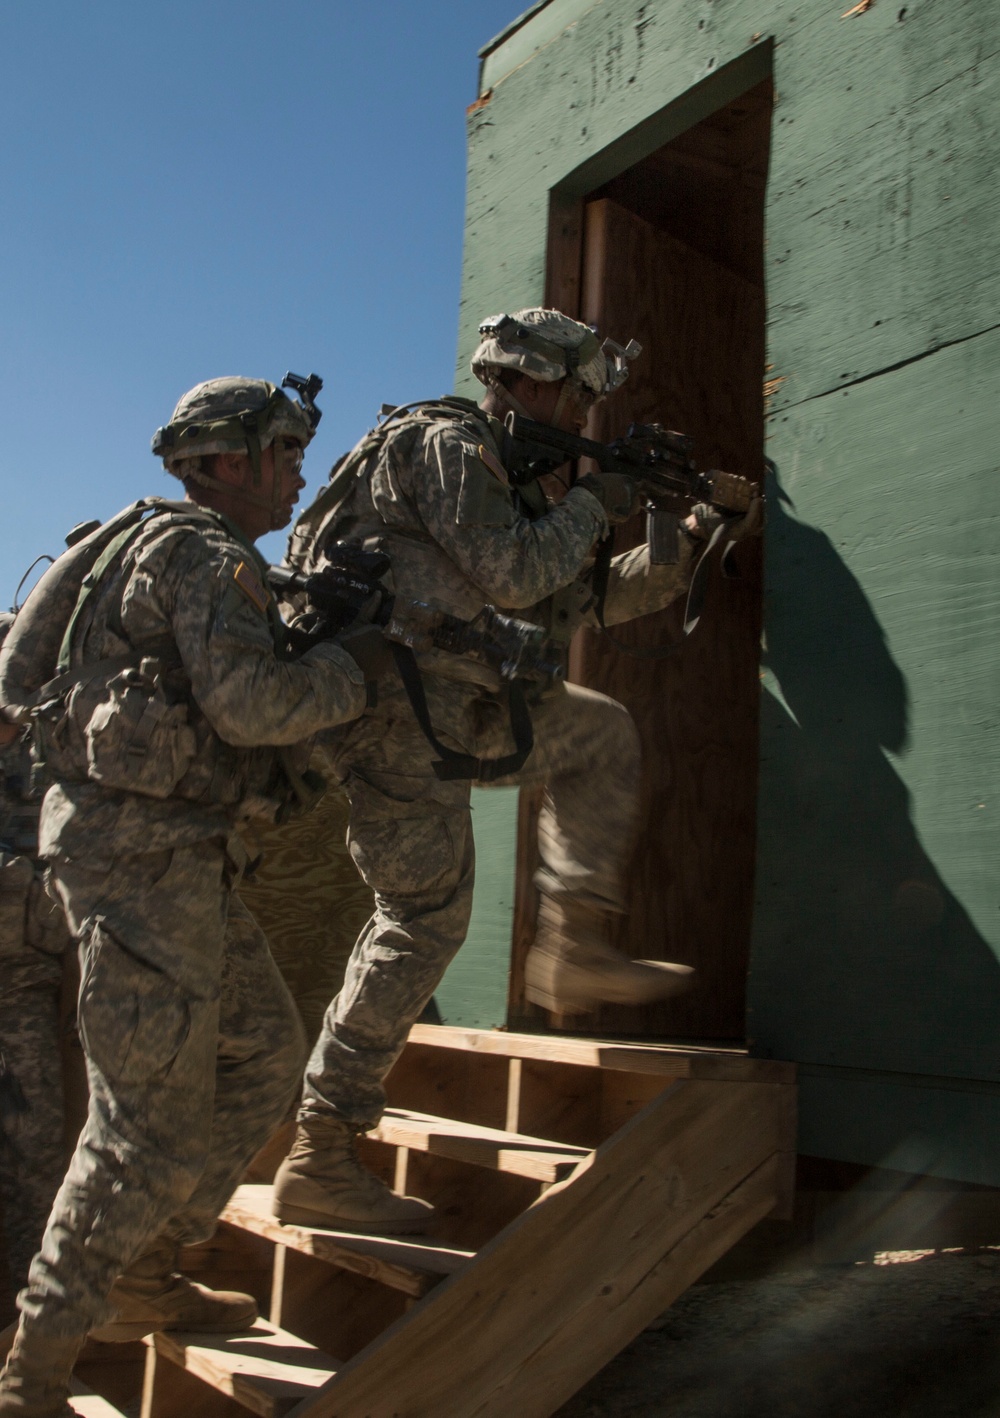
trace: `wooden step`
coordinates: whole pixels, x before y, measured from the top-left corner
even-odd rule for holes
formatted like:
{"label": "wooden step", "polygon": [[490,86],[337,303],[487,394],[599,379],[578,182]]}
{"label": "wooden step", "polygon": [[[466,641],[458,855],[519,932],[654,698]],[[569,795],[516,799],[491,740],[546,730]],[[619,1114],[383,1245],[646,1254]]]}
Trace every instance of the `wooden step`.
{"label": "wooden step", "polygon": [[406,1415],[411,1418],[546,1418],[756,1223],[771,1212],[780,1196],[794,1090],[771,1083],[726,1083],[684,1079],[671,1085],[593,1153],[591,1161],[549,1190],[483,1249],[462,1271],[434,1291],[342,1368],[330,1385],[304,1404],[299,1418]]}
{"label": "wooden step", "polygon": [[550,1035],[537,1035],[419,1024],[412,1026],[408,1039],[410,1044],[480,1054],[637,1073],[657,1074],[667,1078],[684,1078],[739,1082],[744,1081],[795,1083],[796,1065],[785,1061],[751,1058],[745,1048],[735,1047],[641,1044]]}
{"label": "wooden step", "polygon": [[551,1142],[511,1132],[451,1120],[409,1110],[392,1108],[387,1109],[380,1122],[368,1135],[375,1140],[547,1183],[561,1181],[592,1154],[589,1148]]}
{"label": "wooden step", "polygon": [[105,1398],[94,1392],[76,1379],[71,1379],[71,1390],[68,1401],[69,1408],[80,1418],[123,1418],[121,1411]]}
{"label": "wooden step", "polygon": [[[313,1396],[341,1366],[338,1361],[291,1334],[258,1319],[251,1329],[234,1334],[216,1336],[194,1333],[162,1332],[149,1336],[151,1371],[155,1374],[157,1362],[167,1361],[263,1418],[280,1418],[303,1399]],[[144,1412],[156,1412],[155,1378],[150,1383],[147,1370],[147,1392],[144,1398]]]}
{"label": "wooden step", "polygon": [[224,1222],[340,1268],[380,1282],[418,1299],[443,1278],[462,1268],[475,1252],[442,1246],[430,1241],[368,1235],[279,1223],[271,1212],[272,1189],[269,1185],[247,1184],[238,1188],[222,1215]]}

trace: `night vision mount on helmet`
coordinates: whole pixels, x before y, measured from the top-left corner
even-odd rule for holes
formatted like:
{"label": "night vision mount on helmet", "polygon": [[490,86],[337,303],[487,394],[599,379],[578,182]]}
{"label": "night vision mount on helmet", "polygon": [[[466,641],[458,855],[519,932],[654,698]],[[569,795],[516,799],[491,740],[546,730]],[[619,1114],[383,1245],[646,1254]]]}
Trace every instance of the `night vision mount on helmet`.
{"label": "night vision mount on helmet", "polygon": [[[280,388],[267,381],[240,377],[227,377],[205,381],[188,391],[178,403],[168,424],[157,429],[151,441],[152,452],[163,460],[166,470],[182,480],[190,478],[201,485],[222,490],[232,490],[199,467],[190,467],[190,460],[222,453],[245,453],[250,457],[254,489],[261,487],[261,453],[278,438],[288,438],[304,447],[311,441],[322,415],[314,401],[324,383],[316,373],[303,377],[287,372]],[[244,498],[277,514],[281,496],[280,480],[276,479],[271,500],[244,488]],[[301,402],[290,399],[282,390],[288,386],[300,396]]]}
{"label": "night vision mount on helmet", "polygon": [[570,387],[584,392],[591,400],[603,397],[617,389],[628,378],[629,362],[641,353],[641,346],[633,339],[624,347],[609,339],[602,342],[591,327],[554,310],[532,307],[514,313],[488,317],[479,326],[481,341],[471,358],[472,373],[488,387],[495,387],[499,370],[512,369],[540,382],[552,382],[565,379]]}

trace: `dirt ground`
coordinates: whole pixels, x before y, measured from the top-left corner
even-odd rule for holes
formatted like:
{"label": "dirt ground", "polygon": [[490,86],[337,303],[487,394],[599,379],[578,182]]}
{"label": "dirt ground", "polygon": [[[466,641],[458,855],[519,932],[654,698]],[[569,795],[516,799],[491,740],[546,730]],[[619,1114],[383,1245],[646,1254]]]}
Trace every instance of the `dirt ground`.
{"label": "dirt ground", "polygon": [[703,1284],[690,1289],[662,1318],[662,1328],[646,1331],[558,1412],[558,1418],[1000,1418],[1000,1247],[979,1251],[895,1252],[874,1263],[794,1268],[760,1278]]}

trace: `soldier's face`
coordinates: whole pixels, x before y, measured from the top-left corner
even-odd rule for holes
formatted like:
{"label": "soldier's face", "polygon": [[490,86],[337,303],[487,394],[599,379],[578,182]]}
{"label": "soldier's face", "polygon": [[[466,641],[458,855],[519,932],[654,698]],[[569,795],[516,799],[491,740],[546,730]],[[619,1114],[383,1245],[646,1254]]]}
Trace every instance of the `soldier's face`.
{"label": "soldier's face", "polygon": [[305,484],[301,473],[304,451],[300,443],[291,438],[277,438],[263,452],[261,458],[261,495],[269,501],[274,511],[271,529],[278,530],[288,525],[291,520],[293,509]]}
{"label": "soldier's face", "polygon": [[590,406],[574,385],[567,386],[567,380],[546,383],[525,378],[525,392],[530,392],[530,397],[523,400],[536,419],[568,433],[577,434],[581,433],[587,421]]}

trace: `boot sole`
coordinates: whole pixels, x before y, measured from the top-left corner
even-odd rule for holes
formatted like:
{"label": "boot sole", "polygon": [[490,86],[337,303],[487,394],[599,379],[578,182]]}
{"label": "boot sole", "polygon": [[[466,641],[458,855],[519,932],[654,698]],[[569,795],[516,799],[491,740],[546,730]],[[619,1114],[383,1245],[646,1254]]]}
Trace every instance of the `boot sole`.
{"label": "boot sole", "polygon": [[636,1007],[662,1002],[687,992],[692,987],[687,976],[670,976],[668,972],[664,972],[664,979],[659,988],[630,992],[622,988],[616,995],[611,989],[599,994],[567,988],[564,994],[555,994],[552,987],[546,988],[535,983],[525,983],[525,997],[528,1002],[553,1012],[569,1015],[584,1015],[592,1013],[606,1005],[622,1005]]}
{"label": "boot sole", "polygon": [[594,1012],[603,1001],[591,998],[585,999],[581,997],[576,998],[558,997],[536,986],[525,985],[525,998],[527,1002],[555,1013],[577,1016],[582,1016]]}
{"label": "boot sole", "polygon": [[350,1232],[363,1235],[399,1235],[424,1234],[433,1220],[433,1214],[429,1214],[427,1218],[410,1221],[377,1221],[365,1222],[333,1216],[305,1208],[276,1201],[273,1205],[273,1215],[282,1224],[299,1225],[314,1229]]}
{"label": "boot sole", "polygon": [[91,1330],[88,1337],[102,1343],[123,1343],[135,1341],[154,1333],[194,1331],[198,1333],[238,1333],[251,1329],[259,1315],[255,1314],[242,1319],[237,1323],[195,1323],[190,1321],[182,1323],[169,1323],[113,1321]]}

